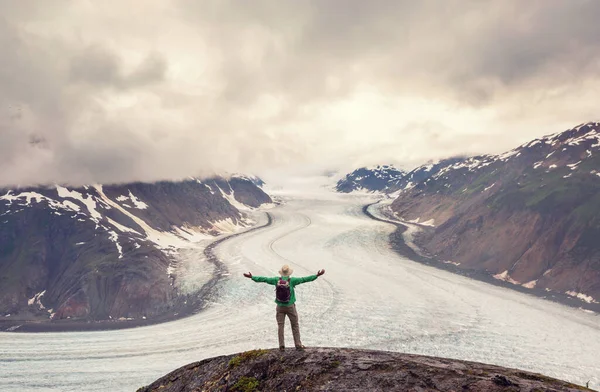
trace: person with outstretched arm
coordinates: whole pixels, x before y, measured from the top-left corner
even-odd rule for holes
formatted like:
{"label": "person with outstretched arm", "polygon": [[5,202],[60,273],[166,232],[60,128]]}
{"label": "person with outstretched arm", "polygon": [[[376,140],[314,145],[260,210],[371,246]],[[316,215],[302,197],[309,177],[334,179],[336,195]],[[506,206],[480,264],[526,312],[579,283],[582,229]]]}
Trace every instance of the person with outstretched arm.
{"label": "person with outstretched arm", "polygon": [[291,276],[294,270],[287,265],[284,265],[279,272],[280,277],[271,277],[253,276],[250,272],[242,274],[247,278],[251,278],[254,282],[265,283],[276,286],[276,317],[278,328],[279,350],[285,350],[284,332],[285,316],[289,318],[291,324],[294,341],[296,349],[300,350],[304,350],[305,346],[301,344],[298,316],[296,309],[295,286],[304,283],[313,281],[325,273],[324,269],[319,270],[316,275],[296,278]]}

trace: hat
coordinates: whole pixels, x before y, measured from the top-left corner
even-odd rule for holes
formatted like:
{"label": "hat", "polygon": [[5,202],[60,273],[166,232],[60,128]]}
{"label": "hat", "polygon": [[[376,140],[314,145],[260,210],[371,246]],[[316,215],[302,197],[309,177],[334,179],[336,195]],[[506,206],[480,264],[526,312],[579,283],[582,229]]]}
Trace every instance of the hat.
{"label": "hat", "polygon": [[288,266],[287,264],[283,266],[279,272],[280,275],[283,276],[289,276],[293,273],[293,269]]}

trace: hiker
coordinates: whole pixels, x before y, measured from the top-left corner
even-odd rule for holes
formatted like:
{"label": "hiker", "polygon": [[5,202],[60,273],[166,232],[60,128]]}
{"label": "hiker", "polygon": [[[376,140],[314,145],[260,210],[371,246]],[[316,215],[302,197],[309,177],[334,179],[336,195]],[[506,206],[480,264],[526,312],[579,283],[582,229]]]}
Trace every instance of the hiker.
{"label": "hiker", "polygon": [[279,350],[285,350],[284,333],[285,316],[287,315],[291,323],[294,341],[296,349],[300,350],[304,350],[305,346],[301,344],[298,317],[295,304],[296,299],[294,287],[300,284],[313,281],[325,273],[324,269],[318,271],[316,275],[313,275],[299,278],[291,277],[293,270],[288,265],[284,265],[279,272],[280,277],[271,277],[253,276],[250,272],[242,274],[246,277],[250,278],[255,282],[261,282],[276,286],[276,317],[278,328]]}

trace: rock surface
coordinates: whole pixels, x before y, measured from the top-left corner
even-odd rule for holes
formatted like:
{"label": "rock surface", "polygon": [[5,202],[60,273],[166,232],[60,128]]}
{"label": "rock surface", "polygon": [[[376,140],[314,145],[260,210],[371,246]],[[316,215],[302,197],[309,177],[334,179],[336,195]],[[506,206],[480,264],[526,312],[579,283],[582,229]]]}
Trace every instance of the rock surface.
{"label": "rock surface", "polygon": [[230,391],[276,391],[281,392],[294,391],[487,391],[585,391],[589,389],[534,373],[471,362],[380,351],[336,348],[309,348],[302,352],[293,349],[282,352],[278,350],[255,350],[235,355],[217,357],[190,364],[174,371],[148,386],[140,388],[137,392]]}

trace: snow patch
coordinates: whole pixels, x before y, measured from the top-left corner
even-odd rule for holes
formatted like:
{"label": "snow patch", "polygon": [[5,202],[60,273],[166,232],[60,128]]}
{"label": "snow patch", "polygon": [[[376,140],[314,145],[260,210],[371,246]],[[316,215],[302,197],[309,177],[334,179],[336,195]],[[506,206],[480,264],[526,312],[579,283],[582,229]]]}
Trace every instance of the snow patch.
{"label": "snow patch", "polygon": [[494,278],[500,280],[514,284],[518,285],[521,284],[521,283],[511,278],[507,269],[505,271],[499,274],[493,275]]}
{"label": "snow patch", "polygon": [[41,299],[44,295],[46,291],[47,290],[45,290],[36,294],[31,298],[28,301],[28,306],[38,305],[39,309],[45,309],[44,305],[42,304]]}
{"label": "snow patch", "polygon": [[419,233],[422,229],[418,226],[409,224],[406,224],[407,228],[402,235],[403,239],[407,245],[419,255],[423,256],[423,254],[420,249],[415,243],[414,240],[415,234]]}
{"label": "snow patch", "polygon": [[452,264],[456,266],[458,266],[462,263],[458,262],[448,261],[443,261],[443,263],[448,264]]}
{"label": "snow patch", "polygon": [[137,209],[147,209],[148,207],[148,205],[139,199],[134,195],[133,195],[131,191],[129,191],[129,197],[132,202]]}
{"label": "snow patch", "polygon": [[119,259],[123,258],[122,248],[118,241],[118,235],[116,232],[112,231],[108,231],[109,237],[110,240],[114,242],[117,249],[119,253]]}
{"label": "snow patch", "polygon": [[123,195],[118,196],[115,200],[119,201],[120,202],[131,201],[134,206],[134,207],[131,206],[127,204],[123,204],[123,206],[130,208],[144,209],[148,209],[148,205],[139,199],[134,195],[132,193],[130,190],[128,190],[129,196]]}
{"label": "snow patch", "polygon": [[435,227],[434,223],[435,223],[434,219],[432,219],[422,222],[420,222],[420,217],[417,218],[413,220],[411,220],[407,221],[410,223],[413,223],[425,226]]}
{"label": "snow patch", "polygon": [[488,191],[490,189],[495,186],[496,183],[493,183],[493,184],[485,188],[483,191],[484,192]]}
{"label": "snow patch", "polygon": [[245,225],[241,225],[238,223],[234,223],[232,219],[231,218],[227,218],[222,220],[216,221],[212,224],[214,229],[223,233],[232,233],[237,231],[246,227]]}
{"label": "snow patch", "polygon": [[434,219],[430,219],[430,220],[425,221],[421,223],[421,225],[433,227],[435,227],[435,226],[434,222],[435,223]]}
{"label": "snow patch", "polygon": [[537,282],[537,280],[532,280],[532,281],[525,283],[522,286],[526,288],[532,289],[536,286]]}
{"label": "snow patch", "polygon": [[102,215],[96,210],[97,204],[91,195],[85,197],[80,193],[76,191],[71,191],[57,184],[56,187],[59,197],[66,198],[70,197],[71,198],[79,201],[86,206],[91,216],[91,218],[97,225],[102,218]]}
{"label": "snow patch", "polygon": [[231,194],[228,194],[223,191],[219,186],[217,186],[223,197],[224,198],[235,208],[240,211],[254,211],[254,208],[251,207],[239,202],[234,198],[235,192],[231,188],[230,186],[231,192]]}
{"label": "snow patch", "polygon": [[[26,207],[31,206],[31,202],[33,201],[37,203],[40,203],[44,201],[48,203],[49,207],[54,210],[61,209],[65,210],[70,211],[78,212],[80,208],[75,204],[71,202],[67,201],[62,203],[50,198],[35,192],[24,192],[14,195],[9,189],[6,194],[0,197],[0,200],[4,200],[8,201],[10,205],[20,200],[20,199],[24,199],[25,204],[20,204],[20,206]],[[19,212],[23,210],[19,210],[14,212]]]}
{"label": "snow patch", "polygon": [[499,160],[505,161],[509,159],[509,158],[518,154],[519,154],[519,151],[515,149],[507,152],[499,156],[498,157]]}
{"label": "snow patch", "polygon": [[591,310],[587,309],[586,309],[579,307],[578,309],[586,313],[595,314],[595,312]]}
{"label": "snow patch", "polygon": [[167,268],[167,276],[171,276],[173,275],[175,271],[175,267],[174,267],[172,262],[170,262]]}
{"label": "snow patch", "polygon": [[433,163],[426,166],[423,166],[422,169],[423,171],[428,172],[434,167],[434,164]]}
{"label": "snow patch", "polygon": [[199,242],[204,240],[214,238],[197,228],[193,227],[174,227],[176,234],[181,237],[188,241],[193,242]]}

